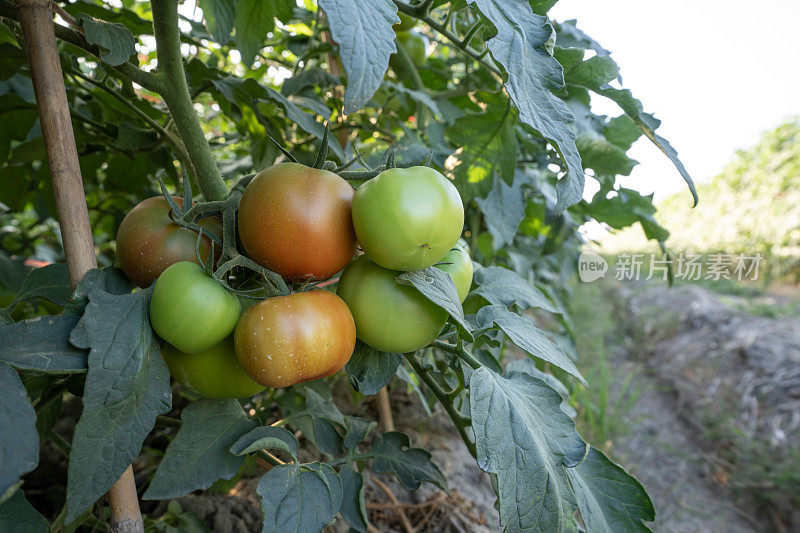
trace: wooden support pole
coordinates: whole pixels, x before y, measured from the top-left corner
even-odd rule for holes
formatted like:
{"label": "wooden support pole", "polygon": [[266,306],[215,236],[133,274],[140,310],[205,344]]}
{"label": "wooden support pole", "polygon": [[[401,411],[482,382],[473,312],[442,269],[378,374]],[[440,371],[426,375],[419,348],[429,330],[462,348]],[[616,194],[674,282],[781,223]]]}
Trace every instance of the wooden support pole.
{"label": "wooden support pole", "polygon": [[[73,289],[90,269],[97,267],[92,235],[68,104],[53,26],[53,14],[48,0],[16,0],[29,65],[39,112],[39,116],[51,177],[70,281]],[[132,467],[129,467],[107,493],[111,511],[111,531],[129,533],[145,531],[139,508]]]}

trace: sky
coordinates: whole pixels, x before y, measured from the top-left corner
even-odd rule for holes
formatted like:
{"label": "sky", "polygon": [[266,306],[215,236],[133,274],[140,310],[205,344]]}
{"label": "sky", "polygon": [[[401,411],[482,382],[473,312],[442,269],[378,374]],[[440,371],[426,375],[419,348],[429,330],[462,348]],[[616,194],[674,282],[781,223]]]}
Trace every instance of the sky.
{"label": "sky", "polygon": [[[554,20],[577,19],[579,27],[611,52],[620,69],[624,85],[644,104],[644,109],[663,121],[658,133],[670,142],[697,183],[715,176],[733,156],[735,150],[748,147],[757,141],[761,133],[778,125],[787,117],[800,114],[800,0],[762,0],[755,2],[740,0],[673,0],[668,2],[648,0],[561,0],[547,13]],[[655,192],[655,200],[685,190],[688,203],[691,199],[682,179],[669,160],[648,140],[641,138],[628,154],[640,162],[629,177],[621,177],[619,183],[647,194]],[[617,105],[598,96],[593,99],[593,111],[613,116],[621,113]]]}

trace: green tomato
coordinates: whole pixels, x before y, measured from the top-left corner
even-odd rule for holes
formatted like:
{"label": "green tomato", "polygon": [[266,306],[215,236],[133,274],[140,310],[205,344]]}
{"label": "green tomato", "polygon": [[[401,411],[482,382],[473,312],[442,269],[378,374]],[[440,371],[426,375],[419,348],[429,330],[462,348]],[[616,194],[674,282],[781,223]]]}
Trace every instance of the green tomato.
{"label": "green tomato", "polygon": [[448,318],[448,313],[428,300],[413,287],[396,283],[395,279],[401,272],[386,269],[374,263],[367,257],[362,255],[349,265],[342,274],[338,284],[337,293],[349,307],[355,321],[357,338],[380,351],[395,353],[403,353],[416,351],[430,344],[442,330]]}
{"label": "green tomato", "polygon": [[436,263],[446,255],[460,237],[464,221],[464,211],[462,202],[456,187],[436,170],[422,165],[406,169],[396,168],[387,170],[365,183],[355,192],[352,207],[353,221],[357,239],[363,251],[378,265],[393,270],[403,271],[424,269]]}
{"label": "green tomato", "polygon": [[241,311],[238,299],[232,294],[228,292],[214,279],[206,275],[202,267],[192,262],[182,261],[169,266],[157,279],[154,287],[150,305],[150,321],[153,328],[160,337],[183,352],[194,354],[207,350],[218,344],[230,334],[235,327]]}
{"label": "green tomato", "polygon": [[400,22],[394,25],[393,28],[396,32],[400,32],[407,31],[411,29],[416,25],[417,21],[416,19],[402,12],[398,12]]}
{"label": "green tomato", "polygon": [[171,375],[174,379],[190,390],[204,397],[217,399],[238,398],[247,398],[260,392],[266,388],[252,380],[243,368],[236,355],[232,334],[220,343],[207,350],[192,354],[185,353],[169,344],[165,344],[162,350],[162,356],[168,367]]}
{"label": "green tomato", "polygon": [[471,286],[473,275],[473,265],[466,244],[461,240],[448,252],[435,266],[449,274],[455,283],[460,301],[463,302],[469,292]]}

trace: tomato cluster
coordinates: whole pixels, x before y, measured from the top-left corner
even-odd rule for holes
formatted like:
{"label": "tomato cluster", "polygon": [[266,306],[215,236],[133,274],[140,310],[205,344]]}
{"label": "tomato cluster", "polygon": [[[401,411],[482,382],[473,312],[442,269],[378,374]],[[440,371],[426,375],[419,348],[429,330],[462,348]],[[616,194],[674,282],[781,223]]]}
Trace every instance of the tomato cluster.
{"label": "tomato cluster", "polygon": [[[281,387],[328,376],[340,370],[352,355],[357,338],[383,352],[410,352],[428,345],[441,331],[449,315],[413,288],[394,281],[402,271],[437,267],[451,275],[463,302],[472,281],[472,264],[466,248],[459,240],[465,215],[460,197],[452,183],[428,166],[386,170],[356,190],[336,173],[295,163],[282,163],[263,170],[250,181],[242,193],[236,218],[241,246],[247,257],[292,282],[320,282],[343,270],[336,294],[319,288],[264,299],[247,307],[197,263],[198,234],[174,223],[165,198],[151,198],[138,205],[125,217],[117,236],[118,257],[124,272],[143,288],[153,283],[149,317],[154,331],[167,343],[162,354],[173,378],[195,393],[210,398],[246,398],[268,387]],[[201,221],[205,228],[220,236],[219,220],[212,218]],[[209,256],[211,242],[202,236],[199,257]],[[359,244],[364,254],[354,259]]]}

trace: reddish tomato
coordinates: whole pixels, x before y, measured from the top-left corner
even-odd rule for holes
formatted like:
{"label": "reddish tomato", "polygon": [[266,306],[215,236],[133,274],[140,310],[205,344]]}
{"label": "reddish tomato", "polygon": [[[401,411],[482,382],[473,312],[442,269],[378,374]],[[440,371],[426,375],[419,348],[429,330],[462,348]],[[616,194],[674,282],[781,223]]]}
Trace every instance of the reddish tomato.
{"label": "reddish tomato", "polygon": [[314,278],[319,280],[326,279],[345,267],[355,254],[356,242],[351,213],[353,189],[344,179],[329,171],[307,167],[297,163],[282,163],[263,170],[245,188],[238,211],[238,223],[241,240],[245,250],[252,259],[292,281],[299,281]]}
{"label": "reddish tomato", "polygon": [[241,316],[234,332],[235,349],[242,366],[254,381],[268,387],[283,387],[332,375],[343,367],[352,355],[356,339],[355,323],[347,306],[336,294],[320,289],[266,299],[246,310]]}
{"label": "reddish tomato", "polygon": [[[180,261],[198,262],[195,254],[197,234],[190,230],[175,225],[169,217],[169,206],[165,198],[159,196],[146,199],[133,208],[124,218],[117,232],[116,245],[117,256],[122,269],[132,281],[142,288],[149,287],[166,268]],[[221,236],[222,230],[219,220],[215,217],[201,220],[199,224],[215,235]],[[200,252],[202,258],[207,258],[210,251],[211,240],[204,236],[201,241]],[[173,196],[178,206],[182,205],[182,198]],[[222,251],[216,246],[217,253]]]}

